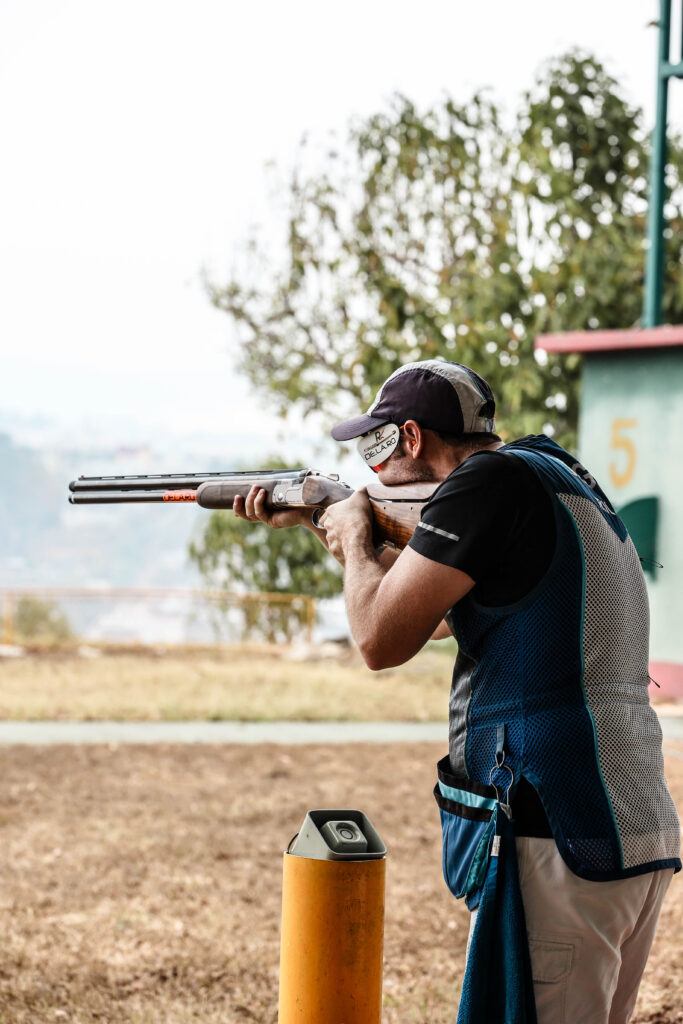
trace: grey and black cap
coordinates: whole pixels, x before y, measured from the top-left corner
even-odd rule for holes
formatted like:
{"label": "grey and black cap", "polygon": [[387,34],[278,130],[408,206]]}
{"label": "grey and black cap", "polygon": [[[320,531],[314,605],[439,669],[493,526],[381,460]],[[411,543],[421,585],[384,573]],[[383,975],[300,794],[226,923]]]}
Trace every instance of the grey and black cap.
{"label": "grey and black cap", "polygon": [[495,400],[488,383],[473,370],[461,364],[438,359],[431,359],[406,364],[397,369],[384,383],[366,414],[345,421],[332,428],[332,437],[338,441],[350,440],[391,422],[401,426],[407,419],[415,419],[422,427],[450,435],[495,432]]}

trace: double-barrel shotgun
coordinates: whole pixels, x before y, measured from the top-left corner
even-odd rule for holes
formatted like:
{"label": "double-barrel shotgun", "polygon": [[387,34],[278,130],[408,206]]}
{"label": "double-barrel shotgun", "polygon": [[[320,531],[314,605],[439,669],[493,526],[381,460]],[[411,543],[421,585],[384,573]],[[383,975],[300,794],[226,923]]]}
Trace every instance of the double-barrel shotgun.
{"label": "double-barrel shotgun", "polygon": [[[183,474],[80,477],[69,484],[69,501],[73,504],[92,504],[158,502],[172,503],[193,502],[207,509],[231,509],[236,496],[246,497],[251,487],[255,485],[266,490],[266,508],[311,507],[315,526],[325,508],[350,496],[354,490],[334,475],[327,475],[308,469],[293,470],[262,470],[251,472],[216,472]],[[372,506],[374,521],[373,538],[376,546],[406,547],[418,522],[422,508],[437,486],[431,483],[411,483],[387,487],[374,481],[367,486],[367,493]]]}

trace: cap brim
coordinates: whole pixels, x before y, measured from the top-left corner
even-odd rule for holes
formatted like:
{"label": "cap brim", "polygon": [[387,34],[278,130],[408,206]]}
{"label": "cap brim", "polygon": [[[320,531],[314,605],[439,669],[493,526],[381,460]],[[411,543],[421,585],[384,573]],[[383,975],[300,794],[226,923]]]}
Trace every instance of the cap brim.
{"label": "cap brim", "polygon": [[387,418],[377,419],[366,414],[348,420],[341,423],[334,427],[331,432],[331,436],[338,441],[342,441],[351,440],[382,426],[388,422]]}

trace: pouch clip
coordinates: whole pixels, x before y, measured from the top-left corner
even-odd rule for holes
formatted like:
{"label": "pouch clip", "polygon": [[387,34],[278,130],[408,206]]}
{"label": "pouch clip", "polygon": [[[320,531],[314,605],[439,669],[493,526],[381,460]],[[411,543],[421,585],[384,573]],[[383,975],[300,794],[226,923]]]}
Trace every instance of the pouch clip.
{"label": "pouch clip", "polygon": [[[507,817],[511,820],[511,808],[509,802],[509,794],[514,782],[514,773],[506,762],[505,745],[505,723],[499,723],[496,727],[496,739],[495,762],[489,773],[489,784],[494,788],[498,802]],[[506,772],[510,775],[505,787],[497,785],[493,780],[494,773]]]}

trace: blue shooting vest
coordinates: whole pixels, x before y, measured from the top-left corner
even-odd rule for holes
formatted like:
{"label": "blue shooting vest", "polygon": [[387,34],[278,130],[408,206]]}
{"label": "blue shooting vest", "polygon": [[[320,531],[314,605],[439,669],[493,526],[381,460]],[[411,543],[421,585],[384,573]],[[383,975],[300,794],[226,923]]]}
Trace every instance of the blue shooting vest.
{"label": "blue shooting vest", "polygon": [[493,608],[479,605],[472,592],[451,609],[447,619],[459,645],[450,697],[449,758],[452,775],[488,786],[497,748],[503,744],[506,764],[514,774],[512,795],[520,777],[526,777],[539,794],[563,859],[575,874],[591,880],[610,880],[671,866],[680,871],[680,825],[664,778],[660,725],[649,703],[648,648],[649,617],[646,588],[638,556],[625,527],[592,477],[563,449],[543,435],[518,440],[497,450],[500,457],[521,459],[532,469],[550,497],[556,522],[556,551],[544,577],[532,592],[516,604]]}

